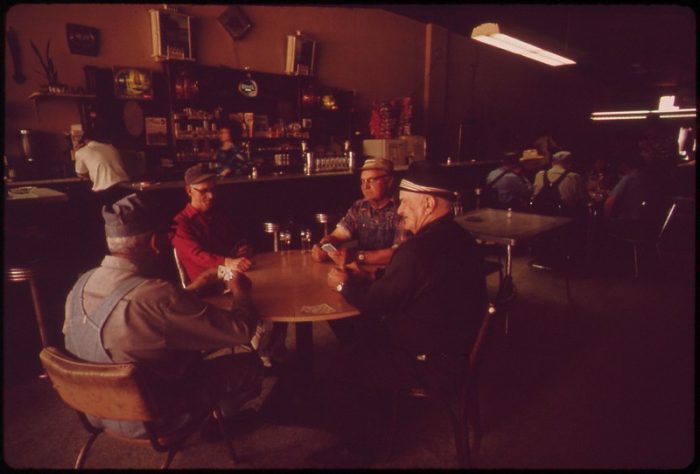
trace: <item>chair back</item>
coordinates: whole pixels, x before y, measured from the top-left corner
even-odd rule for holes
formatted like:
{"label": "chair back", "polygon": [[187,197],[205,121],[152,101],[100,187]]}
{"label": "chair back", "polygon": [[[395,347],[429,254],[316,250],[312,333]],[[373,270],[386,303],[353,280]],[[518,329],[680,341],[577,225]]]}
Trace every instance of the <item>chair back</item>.
{"label": "chair back", "polygon": [[173,247],[173,255],[179,278],[182,288],[186,288],[189,282],[186,274],[179,259],[176,248]]}
{"label": "chair back", "polygon": [[663,223],[660,228],[659,232],[657,236],[657,243],[661,240],[677,208],[677,203],[673,202],[669,208],[665,216]]}
{"label": "chair back", "polygon": [[159,410],[150,395],[141,373],[136,364],[132,363],[111,364],[87,362],[77,358],[60,349],[49,346],[40,351],[40,360],[54,387],[64,402],[76,411],[104,419],[132,421],[152,421],[158,418]]}

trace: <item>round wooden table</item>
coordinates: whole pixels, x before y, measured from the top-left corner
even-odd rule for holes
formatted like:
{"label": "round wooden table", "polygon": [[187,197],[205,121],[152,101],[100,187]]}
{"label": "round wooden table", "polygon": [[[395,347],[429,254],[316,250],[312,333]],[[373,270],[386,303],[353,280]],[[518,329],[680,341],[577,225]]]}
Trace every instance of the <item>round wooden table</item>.
{"label": "round wooden table", "polygon": [[[251,296],[263,320],[295,323],[297,351],[303,368],[308,374],[313,374],[313,340],[311,323],[351,317],[359,315],[359,311],[351,305],[336,291],[327,285],[327,275],[334,264],[330,262],[317,263],[308,251],[289,250],[285,251],[256,254],[253,258],[254,265],[246,274],[251,280],[253,284]],[[207,298],[210,303],[220,307],[230,308],[232,301],[228,294]]]}

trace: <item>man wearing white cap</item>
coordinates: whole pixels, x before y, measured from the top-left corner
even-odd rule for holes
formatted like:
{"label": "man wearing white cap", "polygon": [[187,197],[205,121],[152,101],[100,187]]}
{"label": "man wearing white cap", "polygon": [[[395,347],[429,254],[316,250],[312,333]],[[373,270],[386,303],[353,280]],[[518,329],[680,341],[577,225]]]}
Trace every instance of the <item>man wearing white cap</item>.
{"label": "man wearing white cap", "polygon": [[335,267],[328,275],[328,283],[363,312],[363,330],[355,345],[348,348],[329,372],[335,378],[333,411],[328,418],[338,423],[334,427],[339,437],[339,444],[326,451],[313,454],[311,461],[323,467],[365,467],[370,462],[364,414],[380,415],[383,411],[376,403],[376,396],[384,391],[427,385],[429,390],[450,394],[455,378],[465,373],[468,365],[468,354],[485,311],[487,300],[483,263],[473,237],[455,222],[452,213],[453,192],[449,176],[438,166],[428,162],[417,162],[412,164],[399,186],[400,198],[399,214],[412,236],[397,249],[383,276],[370,283]]}

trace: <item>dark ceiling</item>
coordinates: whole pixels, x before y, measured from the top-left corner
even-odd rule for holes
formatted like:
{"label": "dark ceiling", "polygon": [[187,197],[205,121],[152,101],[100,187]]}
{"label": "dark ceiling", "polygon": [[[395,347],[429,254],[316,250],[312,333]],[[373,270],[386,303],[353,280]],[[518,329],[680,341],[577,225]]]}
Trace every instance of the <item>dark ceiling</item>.
{"label": "dark ceiling", "polygon": [[473,27],[485,22],[496,22],[504,28],[511,27],[531,36],[531,42],[541,38],[555,52],[568,56],[577,61],[570,71],[589,80],[600,82],[623,94],[645,96],[665,91],[682,94],[694,102],[696,85],[696,14],[691,8],[669,5],[557,5],[435,4],[431,5],[411,4],[377,5],[386,10],[426,23],[431,22],[468,37]]}

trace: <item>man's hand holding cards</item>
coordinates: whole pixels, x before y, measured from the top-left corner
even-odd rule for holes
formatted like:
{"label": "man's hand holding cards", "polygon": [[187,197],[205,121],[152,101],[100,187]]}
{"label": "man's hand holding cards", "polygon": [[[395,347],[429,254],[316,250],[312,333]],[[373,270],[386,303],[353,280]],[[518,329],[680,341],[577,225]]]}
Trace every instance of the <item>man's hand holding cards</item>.
{"label": "man's hand holding cards", "polygon": [[227,282],[233,279],[235,275],[235,271],[231,268],[224,265],[219,265],[218,268],[217,273],[217,277],[221,280],[225,282]]}

